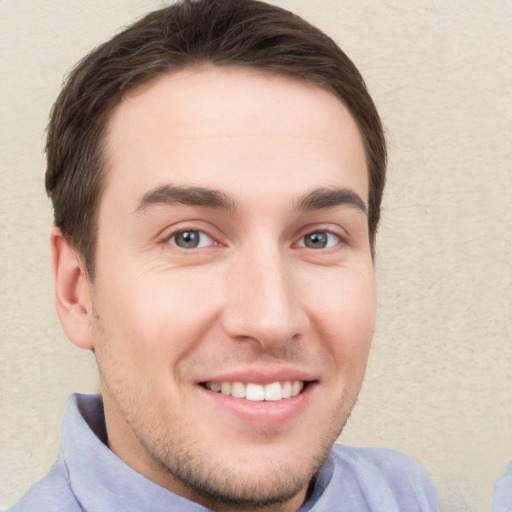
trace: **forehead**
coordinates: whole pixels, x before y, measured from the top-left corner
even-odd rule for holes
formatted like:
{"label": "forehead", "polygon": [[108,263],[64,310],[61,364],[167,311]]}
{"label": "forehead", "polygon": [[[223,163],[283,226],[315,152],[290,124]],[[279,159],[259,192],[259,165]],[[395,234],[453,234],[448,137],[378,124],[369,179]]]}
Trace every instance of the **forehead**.
{"label": "forehead", "polygon": [[107,192],[139,197],[156,186],[169,181],[176,185],[210,185],[217,189],[253,187],[256,180],[263,187],[268,176],[274,189],[277,176],[291,193],[296,186],[298,195],[303,187],[338,186],[348,179],[350,185],[367,201],[368,176],[363,145],[356,123],[344,105],[332,94],[321,88],[295,79],[244,68],[210,66],[191,68],[167,74],[130,92],[113,111],[107,130],[108,164]]}

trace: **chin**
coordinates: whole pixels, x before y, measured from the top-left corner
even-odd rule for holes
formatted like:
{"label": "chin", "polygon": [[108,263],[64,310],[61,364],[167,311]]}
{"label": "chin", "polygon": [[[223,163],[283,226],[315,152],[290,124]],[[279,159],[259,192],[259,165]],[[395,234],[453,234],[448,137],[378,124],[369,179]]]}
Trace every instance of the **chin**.
{"label": "chin", "polygon": [[170,473],[186,488],[188,497],[193,500],[211,508],[222,507],[229,510],[239,508],[256,509],[286,503],[297,499],[297,509],[304,499],[310,484],[325,458],[324,453],[322,457],[312,458],[308,461],[295,461],[283,462],[274,459],[266,464],[264,458],[257,468],[251,467],[231,463],[226,469],[217,464],[209,468],[209,463],[182,464],[176,472],[176,468],[167,468]]}

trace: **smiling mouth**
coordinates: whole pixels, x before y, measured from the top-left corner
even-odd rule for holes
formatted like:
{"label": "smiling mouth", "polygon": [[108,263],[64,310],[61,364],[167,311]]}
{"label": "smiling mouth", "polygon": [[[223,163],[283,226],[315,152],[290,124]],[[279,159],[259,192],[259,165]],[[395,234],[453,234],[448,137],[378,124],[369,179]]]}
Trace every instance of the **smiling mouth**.
{"label": "smiling mouth", "polygon": [[219,382],[213,381],[202,383],[202,386],[211,391],[239,399],[244,399],[250,401],[278,401],[291,398],[297,396],[304,390],[308,383],[306,381],[294,380],[295,381],[274,382],[266,384],[248,383],[243,383],[239,381],[230,382],[226,381]]}

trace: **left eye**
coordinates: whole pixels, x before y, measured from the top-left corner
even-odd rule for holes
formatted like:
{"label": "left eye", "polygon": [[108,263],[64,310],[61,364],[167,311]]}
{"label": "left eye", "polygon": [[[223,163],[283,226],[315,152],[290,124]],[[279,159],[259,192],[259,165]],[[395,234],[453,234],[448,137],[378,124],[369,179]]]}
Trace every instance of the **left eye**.
{"label": "left eye", "polygon": [[299,246],[301,246],[313,249],[321,249],[334,247],[336,245],[340,242],[340,238],[336,235],[332,233],[325,231],[316,232],[310,233],[304,236],[299,243]]}
{"label": "left eye", "polygon": [[183,249],[192,249],[205,247],[212,244],[213,240],[208,235],[201,231],[193,230],[185,230],[174,234],[168,239],[168,243],[169,243]]}

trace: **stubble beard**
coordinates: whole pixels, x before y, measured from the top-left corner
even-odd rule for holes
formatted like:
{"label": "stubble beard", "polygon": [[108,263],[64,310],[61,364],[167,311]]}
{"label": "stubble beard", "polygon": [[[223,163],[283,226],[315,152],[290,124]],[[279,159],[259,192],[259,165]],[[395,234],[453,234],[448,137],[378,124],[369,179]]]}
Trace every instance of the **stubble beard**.
{"label": "stubble beard", "polygon": [[[230,464],[221,465],[218,460],[212,460],[208,453],[198,451],[194,439],[184,436],[179,439],[170,439],[171,433],[162,425],[153,425],[149,428],[132,417],[124,416],[138,441],[148,455],[170,479],[178,482],[188,491],[186,497],[215,510],[229,511],[234,510],[241,511],[264,510],[281,511],[295,510],[299,507],[289,509],[289,502],[309,488],[311,483],[315,481],[317,473],[327,457],[333,444],[341,432],[349,416],[349,412],[344,416],[342,425],[334,431],[326,432],[318,447],[306,457],[298,455],[297,460],[284,462],[272,460],[263,470],[254,470],[250,467],[239,465],[234,453]],[[159,439],[155,438],[155,432],[160,432],[164,438]],[[347,405],[338,404],[337,410]]]}
{"label": "stubble beard", "polygon": [[132,424],[132,431],[148,455],[173,479],[178,482],[191,493],[187,497],[215,510],[229,511],[234,510],[250,511],[263,509],[277,511],[291,510],[286,505],[298,495],[310,487],[327,456],[334,441],[342,431],[343,425],[335,435],[330,437],[307,459],[300,457],[300,463],[296,461],[285,463],[274,461],[264,470],[255,471],[248,467],[237,466],[237,461],[233,460],[229,467],[219,465],[206,454],[198,452],[194,453],[194,440],[182,438],[180,444],[168,439],[162,443],[155,442],[151,433],[145,429],[138,429]]}
{"label": "stubble beard", "polygon": [[277,510],[288,510],[285,505],[307,488],[325,459],[328,449],[320,456],[314,457],[306,467],[302,466],[297,474],[297,466],[289,467],[283,464],[270,468],[264,473],[233,467],[219,467],[207,457],[202,457],[188,453],[172,445],[169,450],[160,448],[158,454],[140,440],[144,447],[161,468],[178,481],[190,492],[191,499],[216,510],[253,510],[258,509]]}
{"label": "stubble beard", "polygon": [[[308,455],[298,452],[296,459],[285,461],[269,459],[268,464],[259,464],[257,469],[253,469],[250,464],[239,464],[235,449],[228,464],[213,458],[204,447],[198,448],[198,441],[181,431],[176,437],[169,425],[156,421],[154,411],[142,411],[145,402],[142,395],[136,398],[127,396],[124,388],[118,389],[114,382],[106,382],[102,377],[102,390],[116,397],[117,404],[126,406],[119,410],[124,420],[160,475],[168,475],[165,479],[169,484],[159,483],[173,492],[214,510],[225,512],[263,510],[281,512],[299,509],[301,503],[290,509],[290,502],[296,503],[295,497],[307,490],[327,457],[333,444],[341,432],[349,415],[348,411],[343,417],[343,424],[330,431],[316,434],[323,437],[304,441],[306,443],[316,443],[317,447],[313,450],[305,445],[304,451],[308,451]],[[337,411],[345,406],[338,404]]]}
{"label": "stubble beard", "polygon": [[[328,421],[334,426],[322,435],[323,439],[316,439],[318,448],[306,457],[298,456],[296,460],[285,462],[272,460],[270,465],[263,470],[253,471],[249,464],[244,467],[237,466],[236,461],[220,467],[217,460],[211,460],[208,454],[197,450],[197,441],[183,434],[177,438],[172,437],[173,433],[169,426],[156,420],[155,411],[148,410],[147,401],[139,389],[135,390],[136,397],[131,395],[122,379],[111,378],[111,368],[116,365],[116,357],[107,349],[102,355],[105,366],[98,361],[102,392],[106,392],[115,403],[121,415],[140,445],[159,470],[169,476],[169,481],[179,482],[187,492],[185,496],[212,509],[228,512],[234,510],[254,511],[263,509],[277,512],[291,510],[286,506],[297,495],[310,487],[334,443],[341,433],[357,398],[359,389],[345,392],[332,412],[332,416]],[[99,315],[95,311],[94,324],[96,335],[104,346],[109,344],[108,336],[103,328]]]}

